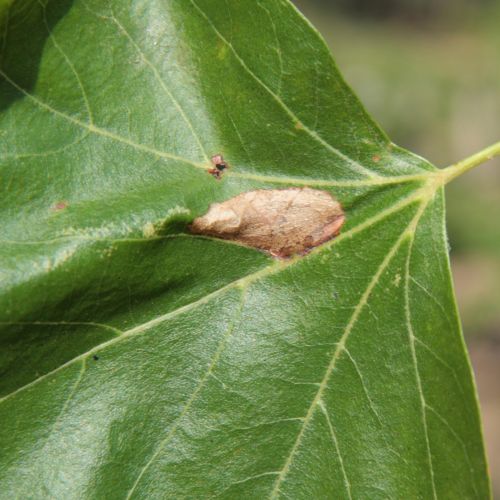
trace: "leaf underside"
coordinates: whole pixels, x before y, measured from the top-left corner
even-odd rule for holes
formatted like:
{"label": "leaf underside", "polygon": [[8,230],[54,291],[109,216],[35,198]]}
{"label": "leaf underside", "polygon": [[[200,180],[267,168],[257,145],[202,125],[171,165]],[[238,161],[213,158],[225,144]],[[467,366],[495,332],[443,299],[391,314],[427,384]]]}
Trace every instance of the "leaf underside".
{"label": "leaf underside", "polygon": [[[342,80],[323,41],[286,0],[263,0],[49,1],[22,0],[0,3],[0,236],[0,374],[0,498],[376,498],[487,498],[489,494],[475,391],[453,298],[445,234],[443,189],[431,164],[391,144]],[[186,225],[214,204],[251,189],[305,186],[327,190],[342,202],[347,218],[340,236],[303,257],[277,261],[255,250],[219,240],[190,235]],[[222,154],[231,167],[219,182],[207,173],[211,155]]]}

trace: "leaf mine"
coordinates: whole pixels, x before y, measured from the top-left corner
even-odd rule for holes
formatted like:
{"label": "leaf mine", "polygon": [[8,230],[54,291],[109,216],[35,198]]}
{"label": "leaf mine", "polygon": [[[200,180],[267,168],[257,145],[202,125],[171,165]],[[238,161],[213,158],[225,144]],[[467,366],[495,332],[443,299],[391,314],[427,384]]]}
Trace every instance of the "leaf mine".
{"label": "leaf mine", "polygon": [[271,190],[258,190],[246,192],[220,203],[212,204],[206,214],[195,219],[190,227],[192,233],[229,240],[265,251],[276,257],[283,258],[298,254],[305,254],[313,248],[337,236],[345,220],[345,216],[340,204],[329,192],[307,188],[290,188]]}

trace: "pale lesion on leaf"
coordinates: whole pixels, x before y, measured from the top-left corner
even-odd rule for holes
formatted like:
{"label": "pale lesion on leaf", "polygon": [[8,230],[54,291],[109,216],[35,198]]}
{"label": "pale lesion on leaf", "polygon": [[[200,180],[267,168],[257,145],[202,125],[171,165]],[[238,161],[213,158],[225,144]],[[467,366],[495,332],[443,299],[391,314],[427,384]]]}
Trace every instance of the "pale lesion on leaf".
{"label": "pale lesion on leaf", "polygon": [[339,202],[329,192],[307,188],[289,188],[278,190],[259,190],[246,192],[220,203],[212,204],[206,214],[195,219],[190,227],[192,233],[210,236],[239,243],[265,251],[278,258],[286,258],[295,255],[305,255],[312,249],[330,240],[339,234],[341,228],[345,221],[345,214]]}

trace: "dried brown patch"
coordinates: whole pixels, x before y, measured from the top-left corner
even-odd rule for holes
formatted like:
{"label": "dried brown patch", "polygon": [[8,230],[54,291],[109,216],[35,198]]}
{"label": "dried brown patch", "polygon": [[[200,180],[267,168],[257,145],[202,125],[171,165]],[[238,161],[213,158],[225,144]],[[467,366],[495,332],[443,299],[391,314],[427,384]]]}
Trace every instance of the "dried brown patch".
{"label": "dried brown patch", "polygon": [[284,258],[296,254],[303,254],[338,235],[345,218],[341,205],[328,192],[307,188],[291,188],[280,190],[259,190],[243,193],[224,202],[212,204],[204,216],[196,218],[190,227],[191,231],[196,234],[206,235],[233,241],[266,251],[277,257]]}
{"label": "dried brown patch", "polygon": [[372,158],[372,161],[376,163],[378,163],[381,159],[382,158],[378,155],[374,155]]}

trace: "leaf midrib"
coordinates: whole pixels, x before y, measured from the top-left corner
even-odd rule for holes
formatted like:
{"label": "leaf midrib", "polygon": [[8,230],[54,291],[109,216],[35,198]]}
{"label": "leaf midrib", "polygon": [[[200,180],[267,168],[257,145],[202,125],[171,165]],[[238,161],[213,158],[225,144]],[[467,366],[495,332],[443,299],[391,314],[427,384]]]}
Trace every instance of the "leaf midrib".
{"label": "leaf midrib", "polygon": [[318,390],[311,403],[305,416],[299,432],[292,448],[271,491],[270,499],[274,499],[278,497],[281,485],[289,472],[295,456],[299,449],[305,432],[314,415],[317,408],[325,404],[322,398],[338,360],[342,354],[352,331],[373,290],[378,283],[380,277],[399,250],[402,244],[408,239],[412,242],[414,238],[415,231],[422,216],[431,198],[420,200],[418,211],[387,253],[361,297],[355,308],[353,313],[336,347],[324,376],[320,383]]}
{"label": "leaf midrib", "polygon": [[[161,158],[165,158],[184,163],[196,168],[206,170],[209,162],[207,154],[192,124],[179,102],[172,93],[161,76],[157,68],[146,56],[144,52],[127,31],[123,25],[115,16],[105,16],[85,8],[98,18],[112,21],[126,37],[147,65],[153,72],[155,78],[174,105],[187,125],[204,156],[205,162],[196,162],[177,155],[135,142],[118,134],[97,126],[93,122],[92,114],[88,98],[81,80],[75,67],[58,42],[48,26],[46,18],[46,6],[42,4],[43,12],[43,18],[50,38],[56,48],[60,52],[74,75],[81,90],[89,120],[87,123],[54,108],[31,94],[15,82],[0,68],[0,74],[16,89],[46,111],[53,113],[87,131],[113,140]],[[302,128],[315,140],[319,142],[326,149],[349,164],[365,176],[364,180],[330,181],[315,179],[302,179],[237,172],[231,172],[232,176],[274,183],[282,183],[302,185],[333,186],[346,186],[381,185],[420,179],[429,174],[385,177],[373,172],[350,158],[327,142],[315,131],[302,124],[293,111],[249,68],[230,42],[219,32],[209,17],[199,7],[194,0],[190,0],[193,6],[208,23],[223,43],[228,46],[241,67],[273,98],[292,120],[293,123],[301,123]]]}
{"label": "leaf midrib", "polygon": [[[424,184],[420,189],[400,200],[396,203],[345,232],[334,239],[314,249],[307,255],[303,257],[295,257],[285,261],[277,260],[257,271],[236,280],[192,302],[142,324],[125,331],[120,335],[100,344],[85,352],[71,359],[57,368],[45,374],[31,382],[0,398],[0,404],[16,395],[69,366],[131,336],[144,333],[154,326],[207,302],[231,289],[239,287],[246,287],[262,278],[282,271],[307,258],[325,251],[341,241],[372,226],[415,202],[422,203],[433,195],[434,190],[430,190],[428,185]],[[16,324],[14,323],[2,323],[6,324]]]}
{"label": "leaf midrib", "polygon": [[[282,176],[271,176],[246,172],[239,172],[229,171],[225,175],[244,179],[253,180],[275,184],[286,184],[325,187],[357,187],[382,186],[417,181],[422,181],[433,176],[439,175],[439,169],[435,171],[425,171],[420,174],[413,174],[394,176],[385,176],[377,175],[367,179],[328,180],[312,178],[305,179]],[[126,145],[134,149],[162,158],[180,162],[195,168],[206,171],[210,166],[206,163],[193,161],[186,158],[139,143],[103,128],[97,126],[92,123],[87,123],[54,108],[28,92],[11,79],[4,71],[0,69],[0,75],[16,89],[41,108],[62,118],[90,133],[98,135]],[[9,156],[15,158],[29,156],[40,156],[45,153],[29,153]],[[83,137],[78,138],[78,142],[87,138]],[[64,147],[76,144],[74,142]]]}
{"label": "leaf midrib", "polygon": [[[300,445],[304,434],[318,406],[322,409],[327,417],[330,430],[335,443],[336,439],[322,397],[335,368],[337,361],[346,349],[346,343],[357,321],[373,290],[378,283],[380,277],[406,240],[410,240],[410,245],[413,245],[414,236],[420,220],[431,199],[430,195],[419,199],[419,207],[415,215],[391,248],[378,268],[358,303],[351,317],[337,346],[316,394],[311,403],[305,416],[301,419],[302,423],[297,437],[284,465],[280,471],[265,472],[256,476],[269,475],[278,475],[270,495],[270,499],[276,498],[280,492],[280,486],[285,479]],[[145,473],[172,437],[182,418],[189,410],[190,406],[201,389],[209,373],[214,367],[215,361],[224,345],[224,340],[219,345],[216,354],[212,359],[208,372],[204,375],[184,406],[181,413],[175,420],[172,428],[167,435],[160,443],[138,475],[127,495],[127,500],[131,498]],[[350,499],[352,498],[350,484],[342,464],[343,478]],[[433,470],[429,447],[427,448],[431,478],[433,482]],[[418,386],[421,397],[422,411],[426,411],[420,384]],[[425,416],[423,420],[426,440],[428,439]],[[414,359],[416,374],[419,381],[418,367]],[[429,193],[429,187],[421,189],[422,193]],[[411,333],[411,325],[407,324],[408,332]],[[404,286],[408,286],[408,278],[406,277]],[[435,486],[432,482],[434,495],[435,497]],[[342,458],[337,447],[341,464]],[[415,193],[414,198],[419,197]],[[411,320],[407,316],[407,322]]]}

